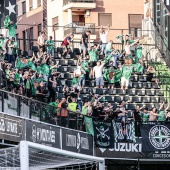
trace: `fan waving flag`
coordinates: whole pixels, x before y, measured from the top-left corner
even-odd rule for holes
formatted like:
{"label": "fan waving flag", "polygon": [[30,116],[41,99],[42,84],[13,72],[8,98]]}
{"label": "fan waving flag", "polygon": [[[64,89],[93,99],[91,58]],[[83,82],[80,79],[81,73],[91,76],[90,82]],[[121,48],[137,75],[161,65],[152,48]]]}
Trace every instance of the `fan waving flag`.
{"label": "fan waving flag", "polygon": [[15,24],[17,22],[16,7],[16,0],[5,0],[5,16],[10,16],[10,20],[14,22]]}

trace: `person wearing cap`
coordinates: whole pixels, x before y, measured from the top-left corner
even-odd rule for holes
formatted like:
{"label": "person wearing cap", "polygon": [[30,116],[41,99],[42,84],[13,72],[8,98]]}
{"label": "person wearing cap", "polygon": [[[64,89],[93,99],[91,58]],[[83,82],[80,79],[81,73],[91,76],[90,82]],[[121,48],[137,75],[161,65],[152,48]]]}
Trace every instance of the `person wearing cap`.
{"label": "person wearing cap", "polygon": [[45,43],[47,47],[47,54],[51,56],[54,56],[54,44],[55,46],[54,41],[52,36],[50,36],[48,41],[47,39]]}
{"label": "person wearing cap", "polygon": [[106,32],[104,28],[102,27],[104,26],[101,26],[100,31],[100,38],[102,47],[101,50],[101,55],[105,54],[105,52],[106,46],[108,42],[107,37],[110,30],[110,25],[108,25],[108,28]]}

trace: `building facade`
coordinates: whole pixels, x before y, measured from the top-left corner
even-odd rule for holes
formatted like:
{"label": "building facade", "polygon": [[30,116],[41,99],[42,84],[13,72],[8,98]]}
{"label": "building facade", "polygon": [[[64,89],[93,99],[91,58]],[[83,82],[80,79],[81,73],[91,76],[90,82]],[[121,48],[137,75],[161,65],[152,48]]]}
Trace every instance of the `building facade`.
{"label": "building facade", "polygon": [[131,34],[135,37],[141,37],[142,22],[144,11],[144,0],[137,0],[137,2],[133,0],[119,0],[121,1],[113,0],[17,0],[17,10],[18,16],[23,18],[19,24],[17,32],[17,37],[24,40],[21,40],[20,45],[24,50],[29,50],[34,45],[36,45],[36,42],[30,41],[24,39],[37,39],[38,35],[40,34],[41,30],[45,30],[47,36],[53,36],[55,40],[63,40],[63,38],[71,33],[75,33],[75,40],[80,40],[82,33],[86,30],[90,30],[92,33],[90,39],[93,41],[100,41],[99,32],[99,28],[103,25],[106,29],[109,24],[111,29],[107,40],[112,40],[116,41],[115,37],[119,34]]}

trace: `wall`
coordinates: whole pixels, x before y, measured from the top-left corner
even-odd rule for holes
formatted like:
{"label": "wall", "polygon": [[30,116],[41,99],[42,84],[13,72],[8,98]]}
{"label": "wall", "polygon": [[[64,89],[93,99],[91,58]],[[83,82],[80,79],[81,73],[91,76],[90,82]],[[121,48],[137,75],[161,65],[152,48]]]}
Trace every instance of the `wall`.
{"label": "wall", "polygon": [[[92,10],[91,9],[90,19],[88,19],[90,23],[96,23],[97,26],[98,24],[98,13],[112,13],[112,24],[111,28],[116,29],[128,29],[129,27],[128,18],[128,14],[144,14],[144,0],[96,0],[97,6],[97,8]],[[112,39],[122,32],[120,31],[110,31],[110,34],[108,38],[111,39]],[[128,33],[127,31],[123,33]]]}

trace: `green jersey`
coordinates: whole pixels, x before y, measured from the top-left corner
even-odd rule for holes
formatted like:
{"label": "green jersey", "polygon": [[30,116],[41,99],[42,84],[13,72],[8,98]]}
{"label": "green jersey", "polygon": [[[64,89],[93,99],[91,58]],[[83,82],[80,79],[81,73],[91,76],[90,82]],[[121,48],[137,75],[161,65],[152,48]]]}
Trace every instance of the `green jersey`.
{"label": "green jersey", "polygon": [[88,111],[88,107],[84,106],[82,108],[82,113],[85,117],[86,116]]}
{"label": "green jersey", "polygon": [[42,68],[43,74],[48,75],[49,75],[50,71],[49,66],[46,64],[42,64]]}
{"label": "green jersey", "polygon": [[86,62],[82,62],[82,68],[87,72],[89,72],[88,64],[89,64],[87,60]]}
{"label": "green jersey", "polygon": [[130,65],[126,65],[122,67],[122,77],[126,77],[124,78],[129,79],[130,78],[133,71],[134,66]]}
{"label": "green jersey", "polygon": [[135,64],[131,64],[134,66],[134,71],[138,73],[143,73],[144,67],[139,63]]}
{"label": "green jersey", "polygon": [[4,40],[5,42],[4,38],[0,38],[0,48],[2,51],[4,44]]}
{"label": "green jersey", "polygon": [[90,59],[90,61],[98,61],[97,56],[98,58],[97,50],[95,48],[92,52],[92,50],[88,50],[89,55]]}
{"label": "green jersey", "polygon": [[20,77],[19,73],[16,73],[14,76],[14,80],[15,78],[14,82],[15,86],[17,83],[18,85],[20,81]]}
{"label": "green jersey", "polygon": [[142,51],[142,47],[137,47],[135,50],[135,63],[138,63],[139,62],[139,58],[140,60],[143,56]]}
{"label": "green jersey", "polygon": [[71,83],[72,85],[72,86],[76,84],[78,84],[78,78],[73,78]]}
{"label": "green jersey", "polygon": [[150,117],[149,113],[142,113],[141,116],[144,122],[149,121],[149,115]]}
{"label": "green jersey", "polygon": [[158,119],[158,121],[165,121],[166,119],[166,112],[164,111],[159,111],[158,114],[159,114]]}
{"label": "green jersey", "polygon": [[34,70],[35,72],[36,68],[33,62],[29,60],[28,61],[28,66],[32,69],[30,70]]}
{"label": "green jersey", "polygon": [[16,41],[11,44],[13,45],[14,45],[13,51],[14,49],[14,54],[18,54],[18,51],[19,45]]}
{"label": "green jersey", "polygon": [[45,44],[47,45],[47,50],[53,50],[54,48],[54,40],[47,40]]}

